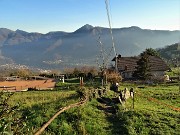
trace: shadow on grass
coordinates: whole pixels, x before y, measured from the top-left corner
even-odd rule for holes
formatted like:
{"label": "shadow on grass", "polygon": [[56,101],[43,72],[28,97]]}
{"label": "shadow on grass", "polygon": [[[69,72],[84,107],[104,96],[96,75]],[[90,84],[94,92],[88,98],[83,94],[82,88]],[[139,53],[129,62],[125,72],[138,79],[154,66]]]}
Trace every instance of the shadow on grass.
{"label": "shadow on grass", "polygon": [[128,130],[125,126],[126,121],[124,120],[126,119],[120,118],[117,116],[117,111],[116,104],[119,104],[118,99],[114,98],[113,99],[102,97],[101,98],[97,98],[98,102],[101,103],[101,106],[97,106],[97,107],[99,110],[103,110],[106,115],[106,119],[112,124],[107,128],[111,130],[112,135],[126,135],[128,134]]}

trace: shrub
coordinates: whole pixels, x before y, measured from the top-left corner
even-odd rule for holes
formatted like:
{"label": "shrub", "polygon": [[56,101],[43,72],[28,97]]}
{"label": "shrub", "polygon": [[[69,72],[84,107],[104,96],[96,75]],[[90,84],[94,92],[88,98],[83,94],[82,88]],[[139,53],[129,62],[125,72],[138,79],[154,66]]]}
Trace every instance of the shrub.
{"label": "shrub", "polygon": [[17,112],[19,107],[18,105],[11,107],[10,106],[8,103],[8,101],[13,94],[11,93],[5,93],[1,92],[0,95],[0,134],[22,134],[22,131],[21,131],[26,125],[25,121],[26,117],[25,116],[21,116],[21,117],[17,115]]}
{"label": "shrub", "polygon": [[85,87],[81,87],[77,90],[76,91],[81,99],[85,98],[87,94],[87,91]]}
{"label": "shrub", "polygon": [[118,83],[122,81],[122,78],[119,73],[113,72],[109,73],[107,73],[107,81],[111,83],[115,83],[118,82]]}

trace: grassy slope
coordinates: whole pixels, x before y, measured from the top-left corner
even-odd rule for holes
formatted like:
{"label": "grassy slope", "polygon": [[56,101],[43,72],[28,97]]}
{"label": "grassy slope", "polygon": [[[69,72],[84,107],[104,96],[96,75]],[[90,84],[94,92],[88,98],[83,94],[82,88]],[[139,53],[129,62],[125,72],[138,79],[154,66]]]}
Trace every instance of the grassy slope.
{"label": "grassy slope", "polygon": [[19,110],[20,115],[25,116],[27,116],[27,120],[26,121],[27,127],[25,128],[25,132],[29,130],[33,135],[33,131],[34,132],[43,125],[43,123],[47,122],[52,115],[57,111],[60,109],[58,108],[77,102],[78,100],[78,98],[75,92],[76,91],[66,91],[68,92],[62,91],[64,92],[58,91],[32,91],[28,92],[21,92],[15,93],[12,97],[9,102],[12,106],[16,105],[18,103],[20,106],[20,112]]}
{"label": "grassy slope", "polygon": [[[150,87],[148,86],[143,89],[136,89],[135,102],[135,108],[133,112],[132,107],[132,99],[129,99],[127,103],[126,104],[126,111],[119,111],[119,118],[122,118],[126,124],[126,128],[127,128],[129,132],[128,134],[132,134],[132,135],[136,134],[140,134],[145,135],[143,134],[147,134],[155,135],[153,134],[161,135],[166,134],[164,135],[179,134],[180,132],[180,112],[172,110],[172,109],[164,105],[156,103],[156,102],[148,100],[146,97],[152,97],[158,99],[160,102],[168,104],[175,107],[179,107],[180,105],[180,97],[178,91],[178,86],[171,86],[161,85],[163,86]],[[142,93],[144,96],[138,94]]]}
{"label": "grassy slope", "polygon": [[[65,135],[76,134],[108,135],[115,134],[155,134],[176,134],[180,133],[179,126],[180,128],[179,122],[180,116],[178,112],[171,110],[171,109],[150,101],[143,97],[137,95],[138,93],[142,93],[144,95],[153,97],[161,101],[176,107],[180,106],[180,99],[178,95],[178,86],[159,86],[155,87],[145,87],[145,89],[136,89],[137,94],[135,98],[135,110],[132,109],[132,99],[128,99],[126,103],[126,107],[122,107],[121,105],[117,105],[118,111],[115,115],[107,112],[102,109],[98,109],[104,107],[104,104],[101,103],[94,99],[90,101],[82,107],[70,109],[70,110],[63,113],[58,118],[54,120],[46,130],[43,134],[61,134]],[[30,133],[32,134],[39,128],[61,107],[78,101],[79,100],[74,90],[62,90],[60,91],[45,91],[23,92],[15,93],[11,99],[9,104],[13,105],[17,103],[18,101],[21,106],[20,111],[22,114],[27,116],[27,126],[25,129],[24,133]],[[136,87],[135,85],[129,84],[124,84],[120,86],[120,89],[124,89],[124,87]],[[114,96],[113,92],[109,91],[107,97],[110,98]],[[111,106],[117,106],[112,104]]]}

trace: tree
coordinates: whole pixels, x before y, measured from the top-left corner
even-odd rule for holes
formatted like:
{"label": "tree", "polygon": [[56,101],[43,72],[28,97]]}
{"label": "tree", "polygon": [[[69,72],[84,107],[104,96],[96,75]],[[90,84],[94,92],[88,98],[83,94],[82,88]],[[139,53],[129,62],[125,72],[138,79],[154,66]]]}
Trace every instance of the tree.
{"label": "tree", "polygon": [[11,72],[10,76],[16,76],[23,77],[27,77],[31,75],[32,74],[30,70],[28,69],[18,69],[16,70],[12,72]]}
{"label": "tree", "polygon": [[57,69],[52,69],[54,70],[51,70],[50,74],[53,76],[61,74],[61,71]]}
{"label": "tree", "polygon": [[107,81],[111,83],[111,84],[118,83],[122,81],[122,78],[120,74],[114,71],[105,71],[107,72],[106,76],[107,74]]}
{"label": "tree", "polygon": [[74,77],[78,77],[81,72],[80,71],[78,68],[74,68],[74,69],[73,73]]}
{"label": "tree", "polygon": [[140,54],[141,56],[145,54],[152,56],[156,56],[160,57],[160,54],[155,50],[151,48],[147,48],[144,52]]}
{"label": "tree", "polygon": [[146,49],[144,52],[143,51],[140,55],[140,58],[137,62],[138,67],[137,65],[136,70],[133,74],[133,77],[143,80],[144,80],[148,79],[151,75],[150,73],[150,69],[149,56],[155,56],[160,57],[160,54],[155,50],[151,48]]}
{"label": "tree", "polygon": [[98,71],[97,71],[96,67],[90,67],[88,72],[90,73],[94,76],[98,75]]}
{"label": "tree", "polygon": [[136,70],[133,74],[133,77],[135,77],[139,79],[144,80],[148,79],[148,78],[150,75],[150,70],[149,57],[148,53],[143,53],[142,52],[141,57],[137,62],[137,66],[138,65],[136,68]]}
{"label": "tree", "polygon": [[64,71],[63,71],[66,77],[67,78],[68,78],[73,74],[74,70],[73,68],[65,68]]}

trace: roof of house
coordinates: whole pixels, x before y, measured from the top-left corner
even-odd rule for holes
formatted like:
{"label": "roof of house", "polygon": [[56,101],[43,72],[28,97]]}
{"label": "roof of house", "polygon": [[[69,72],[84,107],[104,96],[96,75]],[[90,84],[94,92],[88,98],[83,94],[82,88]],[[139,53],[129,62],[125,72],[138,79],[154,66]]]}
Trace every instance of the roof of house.
{"label": "roof of house", "polygon": [[[119,71],[122,71],[131,72],[136,70],[135,66],[136,68],[137,66],[137,61],[141,58],[139,57],[124,57],[118,56],[117,59],[117,64],[118,62],[117,66]],[[151,71],[165,71],[170,70],[169,66],[159,57],[155,56],[149,56],[150,68]],[[114,59],[111,61],[115,61],[115,57]]]}

